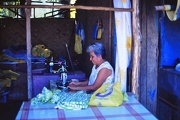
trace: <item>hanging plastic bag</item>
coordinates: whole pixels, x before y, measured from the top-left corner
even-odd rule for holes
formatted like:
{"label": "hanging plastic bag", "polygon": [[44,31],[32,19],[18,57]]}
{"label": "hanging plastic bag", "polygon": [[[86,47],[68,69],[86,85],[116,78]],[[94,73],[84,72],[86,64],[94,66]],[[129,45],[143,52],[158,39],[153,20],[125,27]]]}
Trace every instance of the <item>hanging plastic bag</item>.
{"label": "hanging plastic bag", "polygon": [[102,20],[97,20],[97,21],[94,25],[93,29],[92,38],[96,40],[100,40],[102,38],[103,30],[104,32],[103,24]]}
{"label": "hanging plastic bag", "polygon": [[91,106],[118,106],[122,104],[123,100],[123,95],[121,91],[120,90],[120,82],[116,82],[111,90],[106,90],[106,89],[109,85],[110,84],[105,84],[103,85],[97,90],[93,93],[90,99],[89,104]]}

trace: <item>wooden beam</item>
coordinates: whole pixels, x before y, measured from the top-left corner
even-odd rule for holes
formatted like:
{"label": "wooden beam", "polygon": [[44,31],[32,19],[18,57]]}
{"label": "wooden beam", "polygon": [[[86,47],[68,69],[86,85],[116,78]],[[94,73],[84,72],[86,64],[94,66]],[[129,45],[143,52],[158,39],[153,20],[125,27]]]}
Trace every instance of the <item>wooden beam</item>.
{"label": "wooden beam", "polygon": [[139,66],[140,61],[141,47],[140,43],[141,39],[140,27],[139,16],[139,0],[132,0],[132,4],[134,11],[132,14],[132,19],[133,35],[133,52],[132,67],[132,83],[131,87],[132,92],[136,95],[137,99],[139,99],[139,74],[140,64]]}
{"label": "wooden beam", "polygon": [[64,9],[70,9],[72,8],[84,10],[91,10],[106,11],[113,11],[128,12],[133,12],[133,9],[129,8],[117,8],[107,7],[91,6],[80,6],[64,5],[0,5],[0,8],[49,8]]}
{"label": "wooden beam", "polygon": [[165,7],[163,5],[161,6],[155,6],[155,10],[158,11],[165,11]]}

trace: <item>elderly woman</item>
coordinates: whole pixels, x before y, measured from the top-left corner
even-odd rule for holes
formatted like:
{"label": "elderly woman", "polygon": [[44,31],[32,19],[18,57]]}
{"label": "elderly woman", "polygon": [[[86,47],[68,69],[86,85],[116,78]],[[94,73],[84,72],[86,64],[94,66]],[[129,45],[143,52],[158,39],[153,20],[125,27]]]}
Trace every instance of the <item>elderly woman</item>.
{"label": "elderly woman", "polygon": [[71,82],[69,86],[68,87],[73,90],[79,90],[94,91],[101,87],[103,84],[110,83],[110,88],[114,83],[114,71],[112,67],[109,62],[105,60],[106,54],[105,48],[102,43],[99,43],[98,42],[91,44],[87,49],[87,53],[89,53],[90,57],[90,61],[94,64],[92,68],[91,74],[88,80],[81,82]]}

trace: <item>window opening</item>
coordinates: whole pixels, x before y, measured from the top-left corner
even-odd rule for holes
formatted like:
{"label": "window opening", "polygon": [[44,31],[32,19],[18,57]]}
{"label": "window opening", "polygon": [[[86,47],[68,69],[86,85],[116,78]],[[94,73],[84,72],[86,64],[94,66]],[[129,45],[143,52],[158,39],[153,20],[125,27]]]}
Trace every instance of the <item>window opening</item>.
{"label": "window opening", "polygon": [[[31,18],[75,18],[76,16],[76,9],[72,8],[73,9],[63,9],[47,8],[31,8]],[[25,18],[25,8],[0,8],[0,18],[8,18],[6,17],[15,18]],[[74,5],[76,2],[76,0],[33,0],[32,2],[31,0],[31,5],[52,5],[50,6],[59,5]],[[3,2],[3,5],[20,5],[20,0],[15,0],[13,1]]]}

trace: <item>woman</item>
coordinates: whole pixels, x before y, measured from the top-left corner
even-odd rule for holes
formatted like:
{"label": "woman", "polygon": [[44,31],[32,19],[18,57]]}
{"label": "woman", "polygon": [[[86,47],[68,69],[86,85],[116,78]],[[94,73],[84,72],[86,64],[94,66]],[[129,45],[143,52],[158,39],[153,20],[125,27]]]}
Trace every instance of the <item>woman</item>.
{"label": "woman", "polygon": [[87,49],[87,53],[89,53],[90,57],[90,61],[94,64],[92,68],[91,74],[88,80],[81,82],[71,82],[69,86],[68,87],[73,90],[79,90],[94,91],[101,87],[103,84],[110,83],[110,86],[106,89],[111,88],[111,87],[114,83],[114,71],[112,67],[109,62],[105,60],[106,53],[105,48],[102,43],[98,43],[98,42],[90,45]]}

